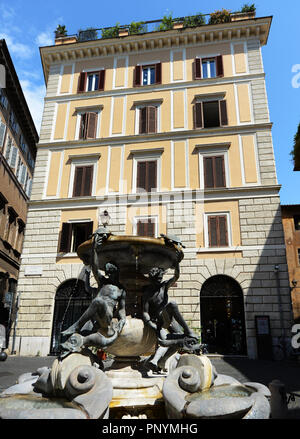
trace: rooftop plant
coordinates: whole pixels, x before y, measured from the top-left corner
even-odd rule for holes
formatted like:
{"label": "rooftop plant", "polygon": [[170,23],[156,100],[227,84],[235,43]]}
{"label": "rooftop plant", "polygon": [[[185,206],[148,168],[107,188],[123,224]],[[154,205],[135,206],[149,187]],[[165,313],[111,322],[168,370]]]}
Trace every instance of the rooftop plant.
{"label": "rooftop plant", "polygon": [[132,35],[144,33],[148,32],[147,31],[147,27],[145,23],[143,22],[132,22],[129,27],[129,34]]}
{"label": "rooftop plant", "polygon": [[297,132],[294,137],[294,143],[293,148],[291,152],[292,157],[294,162],[294,167],[300,170],[300,122],[298,126]]}
{"label": "rooftop plant", "polygon": [[164,30],[169,30],[173,28],[173,21],[172,14],[168,15],[165,15],[162,20],[160,24],[155,30],[159,30],[157,31]]}
{"label": "rooftop plant", "polygon": [[118,21],[115,26],[110,28],[102,29],[102,38],[113,38],[118,37],[119,33],[120,25]]}
{"label": "rooftop plant", "polygon": [[66,36],[67,34],[66,26],[64,25],[58,25],[55,31],[55,36],[58,37],[62,36]]}
{"label": "rooftop plant", "polygon": [[241,10],[242,13],[253,12],[257,11],[256,10],[255,4],[250,4],[252,5],[246,4],[245,3]]}
{"label": "rooftop plant", "polygon": [[232,11],[225,9],[221,9],[223,10],[217,10],[210,14],[209,24],[217,24],[230,22],[230,12]]}
{"label": "rooftop plant", "polygon": [[183,23],[184,27],[193,27],[200,26],[206,24],[206,20],[204,15],[199,13],[199,14],[192,16],[188,16],[184,17]]}

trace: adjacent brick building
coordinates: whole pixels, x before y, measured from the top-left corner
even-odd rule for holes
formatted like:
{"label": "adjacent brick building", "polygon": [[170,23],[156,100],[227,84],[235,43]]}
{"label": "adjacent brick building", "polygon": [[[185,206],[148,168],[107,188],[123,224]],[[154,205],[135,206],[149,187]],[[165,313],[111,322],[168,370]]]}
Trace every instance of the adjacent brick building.
{"label": "adjacent brick building", "polygon": [[282,219],[285,238],[286,252],[289,276],[289,281],[291,293],[294,323],[300,323],[300,205],[281,205]]}
{"label": "adjacent brick building", "polygon": [[76,281],[82,267],[75,248],[101,224],[101,214],[107,209],[111,218],[111,232],[118,234],[158,236],[162,233],[179,235],[185,246],[180,279],[170,293],[191,326],[200,331],[211,352],[242,354],[254,359],[257,355],[255,317],[269,317],[271,337],[274,343],[281,336],[289,337],[292,318],[290,293],[279,197],[280,187],[277,182],[261,48],[267,43],[272,17],[254,18],[241,15],[238,21],[233,15],[229,23],[214,24],[129,35],[125,32],[119,37],[88,40],[74,36],[56,39],[56,45],[40,48],[47,89],[31,199],[29,208],[19,285],[20,305],[15,348],[23,355],[46,354],[57,351],[60,331],[87,305],[81,281]]}
{"label": "adjacent brick building", "polygon": [[[0,98],[0,302],[5,304],[7,312],[14,302],[17,282],[21,259],[21,255],[27,216],[27,204],[30,197],[36,153],[36,144],[38,140],[38,135],[24,96],[13,64],[5,40],[0,40],[0,63],[4,68],[1,79]],[[1,322],[7,324],[8,312]]]}

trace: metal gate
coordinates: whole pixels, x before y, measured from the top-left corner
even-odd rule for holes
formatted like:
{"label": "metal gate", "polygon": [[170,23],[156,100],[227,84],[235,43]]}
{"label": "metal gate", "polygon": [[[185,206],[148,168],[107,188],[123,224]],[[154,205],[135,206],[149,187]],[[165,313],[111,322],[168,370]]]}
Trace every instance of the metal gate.
{"label": "metal gate", "polygon": [[53,321],[50,354],[55,355],[59,354],[59,346],[70,336],[62,336],[61,333],[63,331],[73,324],[83,313],[88,307],[91,301],[91,298],[86,291],[84,287],[84,283],[82,280],[70,279],[59,286],[55,299],[54,316]]}

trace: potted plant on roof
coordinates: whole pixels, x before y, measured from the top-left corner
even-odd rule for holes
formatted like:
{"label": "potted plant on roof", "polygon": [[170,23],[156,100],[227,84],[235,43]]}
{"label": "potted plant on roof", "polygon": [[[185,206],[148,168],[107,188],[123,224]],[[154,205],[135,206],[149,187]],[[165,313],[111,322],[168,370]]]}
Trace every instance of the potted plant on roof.
{"label": "potted plant on roof", "polygon": [[199,14],[192,16],[188,16],[184,17],[183,23],[184,27],[194,27],[201,26],[206,24],[206,20],[204,15],[200,13]]}
{"label": "potted plant on roof", "polygon": [[230,14],[231,11],[226,9],[221,9],[223,10],[217,10],[210,14],[209,24],[216,24],[227,23],[231,21]]}
{"label": "potted plant on roof", "polygon": [[135,35],[145,33],[147,32],[147,26],[144,22],[140,21],[142,22],[131,22],[130,26],[129,27],[129,34],[131,35]]}
{"label": "potted plant on roof", "polygon": [[55,38],[58,38],[67,36],[67,32],[66,27],[65,25],[58,25],[54,33],[55,33]]}
{"label": "potted plant on roof", "polygon": [[255,4],[248,5],[250,4],[244,4],[240,11],[231,14],[231,21],[237,21],[241,20],[250,19],[254,18],[256,14],[256,9]]}
{"label": "potted plant on roof", "polygon": [[114,27],[104,28],[102,30],[102,38],[114,38],[119,36],[120,25],[118,21]]}

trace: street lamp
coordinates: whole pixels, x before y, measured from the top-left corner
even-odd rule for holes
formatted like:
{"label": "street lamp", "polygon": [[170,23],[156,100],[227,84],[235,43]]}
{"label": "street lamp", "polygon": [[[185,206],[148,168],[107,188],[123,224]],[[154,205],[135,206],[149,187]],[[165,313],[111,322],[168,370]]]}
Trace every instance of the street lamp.
{"label": "street lamp", "polygon": [[100,214],[100,218],[103,226],[105,227],[109,225],[111,217],[110,216],[107,210],[105,210]]}

